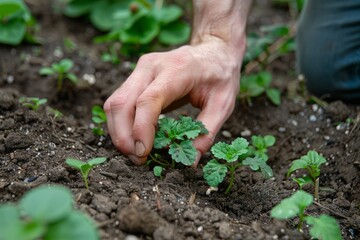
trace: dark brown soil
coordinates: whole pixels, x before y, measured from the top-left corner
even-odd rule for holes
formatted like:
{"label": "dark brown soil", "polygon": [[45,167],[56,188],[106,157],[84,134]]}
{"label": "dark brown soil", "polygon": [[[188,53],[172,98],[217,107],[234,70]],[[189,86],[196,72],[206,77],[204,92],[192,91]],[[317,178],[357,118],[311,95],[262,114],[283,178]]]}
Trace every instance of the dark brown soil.
{"label": "dark brown soil", "polygon": [[[102,239],[296,239],[309,239],[308,230],[301,234],[295,230],[296,221],[279,222],[270,218],[269,211],[282,199],[290,195],[296,190],[296,185],[285,176],[290,162],[313,149],[324,155],[329,162],[322,168],[320,184],[322,188],[320,195],[321,205],[314,205],[307,210],[308,214],[318,215],[324,213],[335,217],[340,225],[344,239],[360,239],[360,194],[359,190],[360,148],[360,107],[334,102],[325,107],[307,103],[302,97],[289,97],[288,86],[296,85],[296,77],[288,77],[294,58],[278,60],[271,69],[276,79],[275,84],[283,89],[282,105],[276,108],[264,98],[255,99],[252,108],[240,102],[216,139],[229,142],[239,136],[249,138],[249,134],[273,134],[278,141],[269,153],[269,162],[276,176],[266,181],[258,174],[244,168],[238,170],[234,186],[230,194],[224,194],[227,182],[210,195],[206,195],[207,185],[202,176],[202,167],[210,155],[206,154],[197,170],[190,168],[167,170],[165,179],[156,178],[148,166],[135,166],[112,146],[109,136],[101,138],[93,135],[90,128],[91,120],[90,108],[94,105],[103,103],[113,90],[123,82],[131,71],[125,57],[119,66],[101,62],[100,55],[107,48],[92,44],[91,38],[98,33],[84,20],[68,19],[56,13],[48,1],[32,1],[31,9],[42,26],[39,34],[44,40],[44,44],[39,46],[23,45],[15,48],[0,45],[0,203],[17,200],[28,190],[42,184],[61,184],[70,188],[74,194],[79,208],[90,215],[98,224]],[[75,63],[74,73],[81,78],[81,85],[65,94],[57,94],[55,84],[50,77],[44,77],[37,74],[40,68],[63,57],[72,58]],[[90,191],[86,190],[79,174],[64,163],[66,158],[73,157],[85,160],[99,156],[108,157],[108,162],[94,169],[90,175]],[[46,97],[49,101],[47,105],[63,112],[64,116],[55,120],[44,106],[37,112],[29,110],[19,104],[17,99],[21,96]],[[71,38],[79,47],[74,51],[66,51],[63,45],[63,38]],[[180,113],[195,116],[193,109],[188,106],[171,113],[173,117]],[[84,80],[84,74],[95,75],[96,82],[91,86]],[[344,123],[349,118],[354,120],[350,123]],[[195,194],[195,201],[188,200]],[[307,191],[311,192],[312,188],[308,186]]]}

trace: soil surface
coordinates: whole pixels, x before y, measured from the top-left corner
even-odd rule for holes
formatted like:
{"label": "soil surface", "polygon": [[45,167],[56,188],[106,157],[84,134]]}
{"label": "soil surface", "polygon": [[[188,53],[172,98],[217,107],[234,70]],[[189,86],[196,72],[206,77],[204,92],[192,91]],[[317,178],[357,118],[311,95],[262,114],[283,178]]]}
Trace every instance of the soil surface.
{"label": "soil surface", "polygon": [[[0,46],[0,203],[18,200],[26,191],[43,184],[60,184],[69,187],[74,194],[77,207],[91,216],[97,223],[102,239],[266,239],[310,239],[307,227],[302,234],[296,231],[296,220],[278,221],[270,218],[270,210],[284,198],[290,196],[297,188],[294,182],[285,176],[291,161],[305,154],[310,150],[316,150],[329,161],[322,168],[320,183],[320,204],[309,207],[307,213],[312,215],[329,214],[337,219],[344,239],[360,239],[360,194],[359,190],[360,148],[360,106],[349,105],[339,101],[323,106],[307,102],[297,93],[298,81],[288,73],[294,70],[294,56],[287,56],[276,61],[270,68],[275,79],[274,84],[282,89],[282,104],[278,107],[274,106],[265,98],[256,99],[251,107],[239,101],[234,112],[223,127],[216,140],[230,142],[237,137],[242,136],[249,139],[252,134],[260,135],[273,134],[277,140],[275,146],[270,148],[268,164],[273,168],[275,176],[265,181],[260,175],[245,168],[239,168],[231,194],[224,194],[228,182],[219,186],[219,191],[206,195],[208,187],[202,176],[202,167],[210,158],[210,154],[205,154],[198,168],[167,169],[163,179],[156,178],[149,166],[135,166],[113,146],[109,136],[101,137],[94,136],[91,130],[91,107],[96,104],[101,105],[106,99],[126,78],[131,72],[130,61],[135,59],[121,58],[121,64],[116,66],[101,61],[100,56],[107,48],[102,45],[93,45],[92,39],[98,32],[84,19],[69,19],[58,13],[55,6],[46,1],[29,1],[32,12],[39,21],[41,28],[38,34],[44,41],[43,45],[36,46],[24,44],[18,47]],[[39,69],[65,57],[75,61],[74,73],[80,78],[80,85],[64,93],[57,93],[54,79],[38,75]],[[85,160],[103,155],[109,159],[106,163],[95,168],[90,175],[90,189],[86,190],[79,173],[65,165],[65,159],[71,157]],[[17,102],[20,96],[48,98],[48,103],[36,112],[28,109]],[[196,112],[189,105],[170,113],[171,117],[183,114],[195,117]],[[73,40],[77,46],[76,50],[67,50],[62,41],[66,38]],[[60,110],[65,116],[55,119],[48,107]],[[266,15],[258,20],[270,23],[271,18]],[[305,187],[305,191],[312,192],[312,187]]]}

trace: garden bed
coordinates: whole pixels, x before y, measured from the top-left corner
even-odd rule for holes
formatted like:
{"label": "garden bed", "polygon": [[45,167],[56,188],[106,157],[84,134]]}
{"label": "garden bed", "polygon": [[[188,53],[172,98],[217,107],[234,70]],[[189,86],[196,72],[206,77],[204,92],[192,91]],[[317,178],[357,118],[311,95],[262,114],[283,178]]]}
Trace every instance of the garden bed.
{"label": "garden bed", "polygon": [[[70,19],[55,13],[50,4],[31,5],[33,13],[42,26],[39,34],[44,40],[44,44],[39,46],[22,45],[16,48],[0,45],[0,202],[17,201],[26,191],[43,184],[60,184],[69,187],[75,196],[77,207],[91,216],[100,228],[101,239],[296,239],[309,239],[308,232],[300,233],[296,231],[296,221],[277,221],[270,218],[270,210],[284,198],[290,196],[297,188],[296,184],[285,176],[291,161],[315,149],[329,161],[321,168],[320,188],[320,204],[309,207],[308,212],[314,215],[325,213],[335,217],[340,225],[343,239],[358,239],[360,232],[359,172],[360,166],[360,107],[334,102],[322,107],[317,104],[309,103],[299,96],[288,98],[287,87],[298,84],[295,77],[289,77],[284,68],[271,68],[273,75],[277,77],[275,83],[282,88],[282,104],[276,108],[265,98],[256,99],[251,107],[238,101],[234,112],[223,127],[216,140],[229,142],[240,136],[247,138],[253,134],[260,135],[273,134],[277,140],[275,146],[270,148],[268,164],[273,168],[274,178],[263,180],[261,175],[244,168],[239,169],[235,183],[230,193],[225,195],[226,183],[220,185],[219,191],[206,195],[208,187],[203,177],[201,169],[211,156],[206,153],[197,169],[189,168],[166,170],[164,179],[156,178],[149,166],[135,166],[124,156],[114,148],[108,135],[104,137],[94,136],[90,128],[92,106],[101,105],[111,93],[124,81],[131,71],[130,59],[121,59],[121,64],[116,66],[100,61],[100,54],[107,49],[101,45],[94,45],[91,40],[97,33],[86,21]],[[65,57],[70,58],[75,62],[74,72],[81,79],[79,87],[61,95],[56,93],[56,84],[50,78],[38,75],[39,69]],[[93,170],[90,175],[90,189],[86,190],[79,173],[65,164],[65,159],[71,157],[83,160],[101,156],[107,157],[107,162]],[[47,106],[61,111],[65,116],[56,119],[43,105],[37,113],[19,104],[18,100],[21,96],[48,98]],[[195,117],[196,111],[187,106],[171,113],[171,117],[181,114]],[[76,50],[66,49],[63,43],[64,37],[73,40],[77,46]],[[279,59],[278,66],[289,66]],[[311,193],[311,187],[304,188]]]}

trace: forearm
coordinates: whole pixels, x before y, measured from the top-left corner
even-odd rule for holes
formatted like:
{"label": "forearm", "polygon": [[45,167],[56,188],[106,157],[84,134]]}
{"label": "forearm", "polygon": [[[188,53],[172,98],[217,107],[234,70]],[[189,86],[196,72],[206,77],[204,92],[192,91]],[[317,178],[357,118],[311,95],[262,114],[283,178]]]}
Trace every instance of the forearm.
{"label": "forearm", "polygon": [[229,46],[230,50],[238,53],[242,56],[245,50],[246,34],[246,28],[247,18],[251,8],[252,0],[193,0],[194,15],[192,36],[191,41],[191,45],[196,45],[215,38],[223,42]]}

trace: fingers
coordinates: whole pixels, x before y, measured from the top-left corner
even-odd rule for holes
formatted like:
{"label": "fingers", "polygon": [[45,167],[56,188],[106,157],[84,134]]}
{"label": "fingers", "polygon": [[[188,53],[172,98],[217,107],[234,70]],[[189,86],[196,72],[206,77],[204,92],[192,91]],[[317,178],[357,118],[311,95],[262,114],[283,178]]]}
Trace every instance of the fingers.
{"label": "fingers", "polygon": [[192,85],[184,79],[184,81],[180,81],[177,79],[173,81],[169,81],[169,74],[163,74],[153,81],[144,92],[140,95],[136,104],[136,111],[133,129],[133,135],[135,142],[135,152],[138,157],[144,157],[148,155],[153,147],[153,143],[156,127],[160,113],[168,106],[175,101],[182,98],[190,92]]}
{"label": "fingers", "polygon": [[[154,61],[152,61],[151,56],[144,59],[140,60],[136,68],[123,85],[112,94],[104,104],[104,109],[106,113],[108,121],[108,128],[114,145],[122,152],[127,155],[135,154],[135,146],[132,129],[133,128],[135,113],[135,106],[138,98],[146,88],[150,85],[154,78],[153,71]],[[131,160],[136,164],[141,164],[143,160],[137,159],[134,155]]]}
{"label": "fingers", "polygon": [[201,121],[205,126],[209,132],[208,134],[200,136],[194,140],[194,147],[197,149],[198,153],[197,157],[194,162],[193,167],[197,167],[200,160],[202,154],[209,150],[209,149],[213,144],[216,135],[225,121],[226,121],[231,114],[234,108],[235,102],[235,96],[221,94],[221,95],[210,98],[209,99],[206,106],[202,110],[199,114],[197,120]]}

